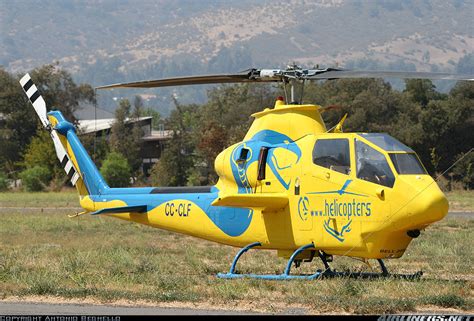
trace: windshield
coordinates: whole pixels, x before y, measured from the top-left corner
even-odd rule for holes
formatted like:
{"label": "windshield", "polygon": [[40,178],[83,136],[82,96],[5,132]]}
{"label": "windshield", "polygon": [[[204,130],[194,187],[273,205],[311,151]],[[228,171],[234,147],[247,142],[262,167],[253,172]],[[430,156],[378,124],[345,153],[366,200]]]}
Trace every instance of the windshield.
{"label": "windshield", "polygon": [[415,153],[389,153],[390,157],[396,170],[397,170],[398,174],[426,174],[426,172],[418,158]]}
{"label": "windshield", "polygon": [[361,133],[360,136],[381,148],[386,151],[401,151],[405,152],[414,153],[414,151],[410,148],[389,135],[384,133]]}
{"label": "windshield", "polygon": [[357,162],[356,164],[357,178],[388,187],[393,187],[395,178],[384,155],[378,151],[356,138],[356,158]]}

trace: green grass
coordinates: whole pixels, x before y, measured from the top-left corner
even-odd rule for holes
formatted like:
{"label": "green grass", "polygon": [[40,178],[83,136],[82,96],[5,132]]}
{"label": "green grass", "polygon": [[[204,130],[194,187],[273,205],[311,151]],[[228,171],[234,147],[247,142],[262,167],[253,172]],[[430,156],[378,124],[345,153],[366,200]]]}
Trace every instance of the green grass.
{"label": "green grass", "polygon": [[464,191],[466,190],[460,190],[456,191],[453,191],[446,193],[447,199],[448,197],[449,203],[450,211],[469,211],[474,212],[474,190]]}
{"label": "green grass", "polygon": [[3,207],[79,207],[79,197],[75,189],[71,188],[61,192],[6,192],[0,193],[0,208]]}
{"label": "green grass", "polygon": [[[270,312],[278,312],[292,306],[302,306],[313,312],[390,313],[413,311],[420,307],[452,308],[463,311],[473,310],[473,240],[474,220],[448,218],[430,227],[414,240],[402,259],[385,261],[391,272],[406,273],[423,269],[424,275],[420,281],[406,281],[394,279],[372,280],[357,280],[344,278],[313,281],[286,281],[282,282],[255,280],[222,280],[215,277],[216,272],[227,272],[237,249],[144,226],[104,217],[81,216],[72,220],[57,212],[46,211],[42,213],[31,211],[23,213],[0,214],[0,297],[44,295],[62,298],[90,298],[103,302],[111,302],[122,299],[155,302],[190,302],[218,307],[245,307]],[[240,259],[237,269],[242,272],[269,273],[282,273],[286,260],[277,258],[273,251],[250,251]],[[348,266],[356,270],[368,270],[365,265],[354,259],[335,257],[334,267],[340,270]],[[308,273],[322,266],[318,261],[301,266],[301,271]]]}

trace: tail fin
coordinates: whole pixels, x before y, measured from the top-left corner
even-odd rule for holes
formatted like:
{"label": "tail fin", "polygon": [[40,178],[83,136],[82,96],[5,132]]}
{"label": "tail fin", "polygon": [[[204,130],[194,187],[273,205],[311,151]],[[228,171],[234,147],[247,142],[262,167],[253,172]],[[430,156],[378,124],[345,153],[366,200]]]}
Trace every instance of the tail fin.
{"label": "tail fin", "polygon": [[77,137],[74,126],[64,118],[60,111],[56,111],[46,112],[46,104],[31,79],[28,73],[19,81],[33,106],[43,125],[49,132],[54,143],[56,154],[63,167],[71,181],[72,185],[76,187],[81,196],[105,194],[106,190],[109,188],[102,176]]}

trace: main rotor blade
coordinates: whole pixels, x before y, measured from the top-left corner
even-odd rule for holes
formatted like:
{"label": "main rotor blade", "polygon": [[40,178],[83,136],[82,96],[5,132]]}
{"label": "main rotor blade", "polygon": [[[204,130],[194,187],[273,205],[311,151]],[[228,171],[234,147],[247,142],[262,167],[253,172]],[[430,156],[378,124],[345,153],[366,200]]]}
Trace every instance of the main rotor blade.
{"label": "main rotor blade", "polygon": [[443,73],[400,71],[362,71],[327,68],[328,69],[315,69],[311,70],[303,69],[289,69],[285,70],[277,69],[250,69],[234,74],[222,74],[191,76],[177,77],[115,84],[97,87],[96,89],[127,88],[147,88],[188,85],[230,83],[255,82],[290,82],[294,80],[344,79],[345,78],[391,78],[414,79],[453,80],[466,80],[470,81],[474,80],[474,75]]}
{"label": "main rotor blade", "polygon": [[309,80],[326,79],[338,79],[361,78],[391,78],[414,79],[450,80],[465,80],[470,81],[474,80],[474,75],[460,74],[445,73],[423,72],[397,71],[366,71],[344,70],[331,70],[307,76],[305,79]]}
{"label": "main rotor blade", "polygon": [[154,80],[150,80],[134,82],[113,84],[97,87],[95,88],[97,89],[128,88],[149,88],[173,86],[192,85],[206,84],[227,83],[254,82],[266,82],[279,81],[281,78],[270,78],[272,77],[262,78],[259,77],[260,72],[254,69],[250,69],[240,73],[232,74],[219,74],[211,75],[189,76],[169,78]]}

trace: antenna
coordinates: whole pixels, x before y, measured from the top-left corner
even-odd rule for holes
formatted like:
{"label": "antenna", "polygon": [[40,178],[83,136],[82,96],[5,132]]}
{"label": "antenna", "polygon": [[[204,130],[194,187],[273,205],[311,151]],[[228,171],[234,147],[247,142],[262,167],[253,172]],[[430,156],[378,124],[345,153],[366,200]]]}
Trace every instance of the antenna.
{"label": "antenna", "polygon": [[93,151],[93,160],[95,163],[96,159],[96,149],[97,131],[97,88],[95,88],[94,91],[94,131]]}

